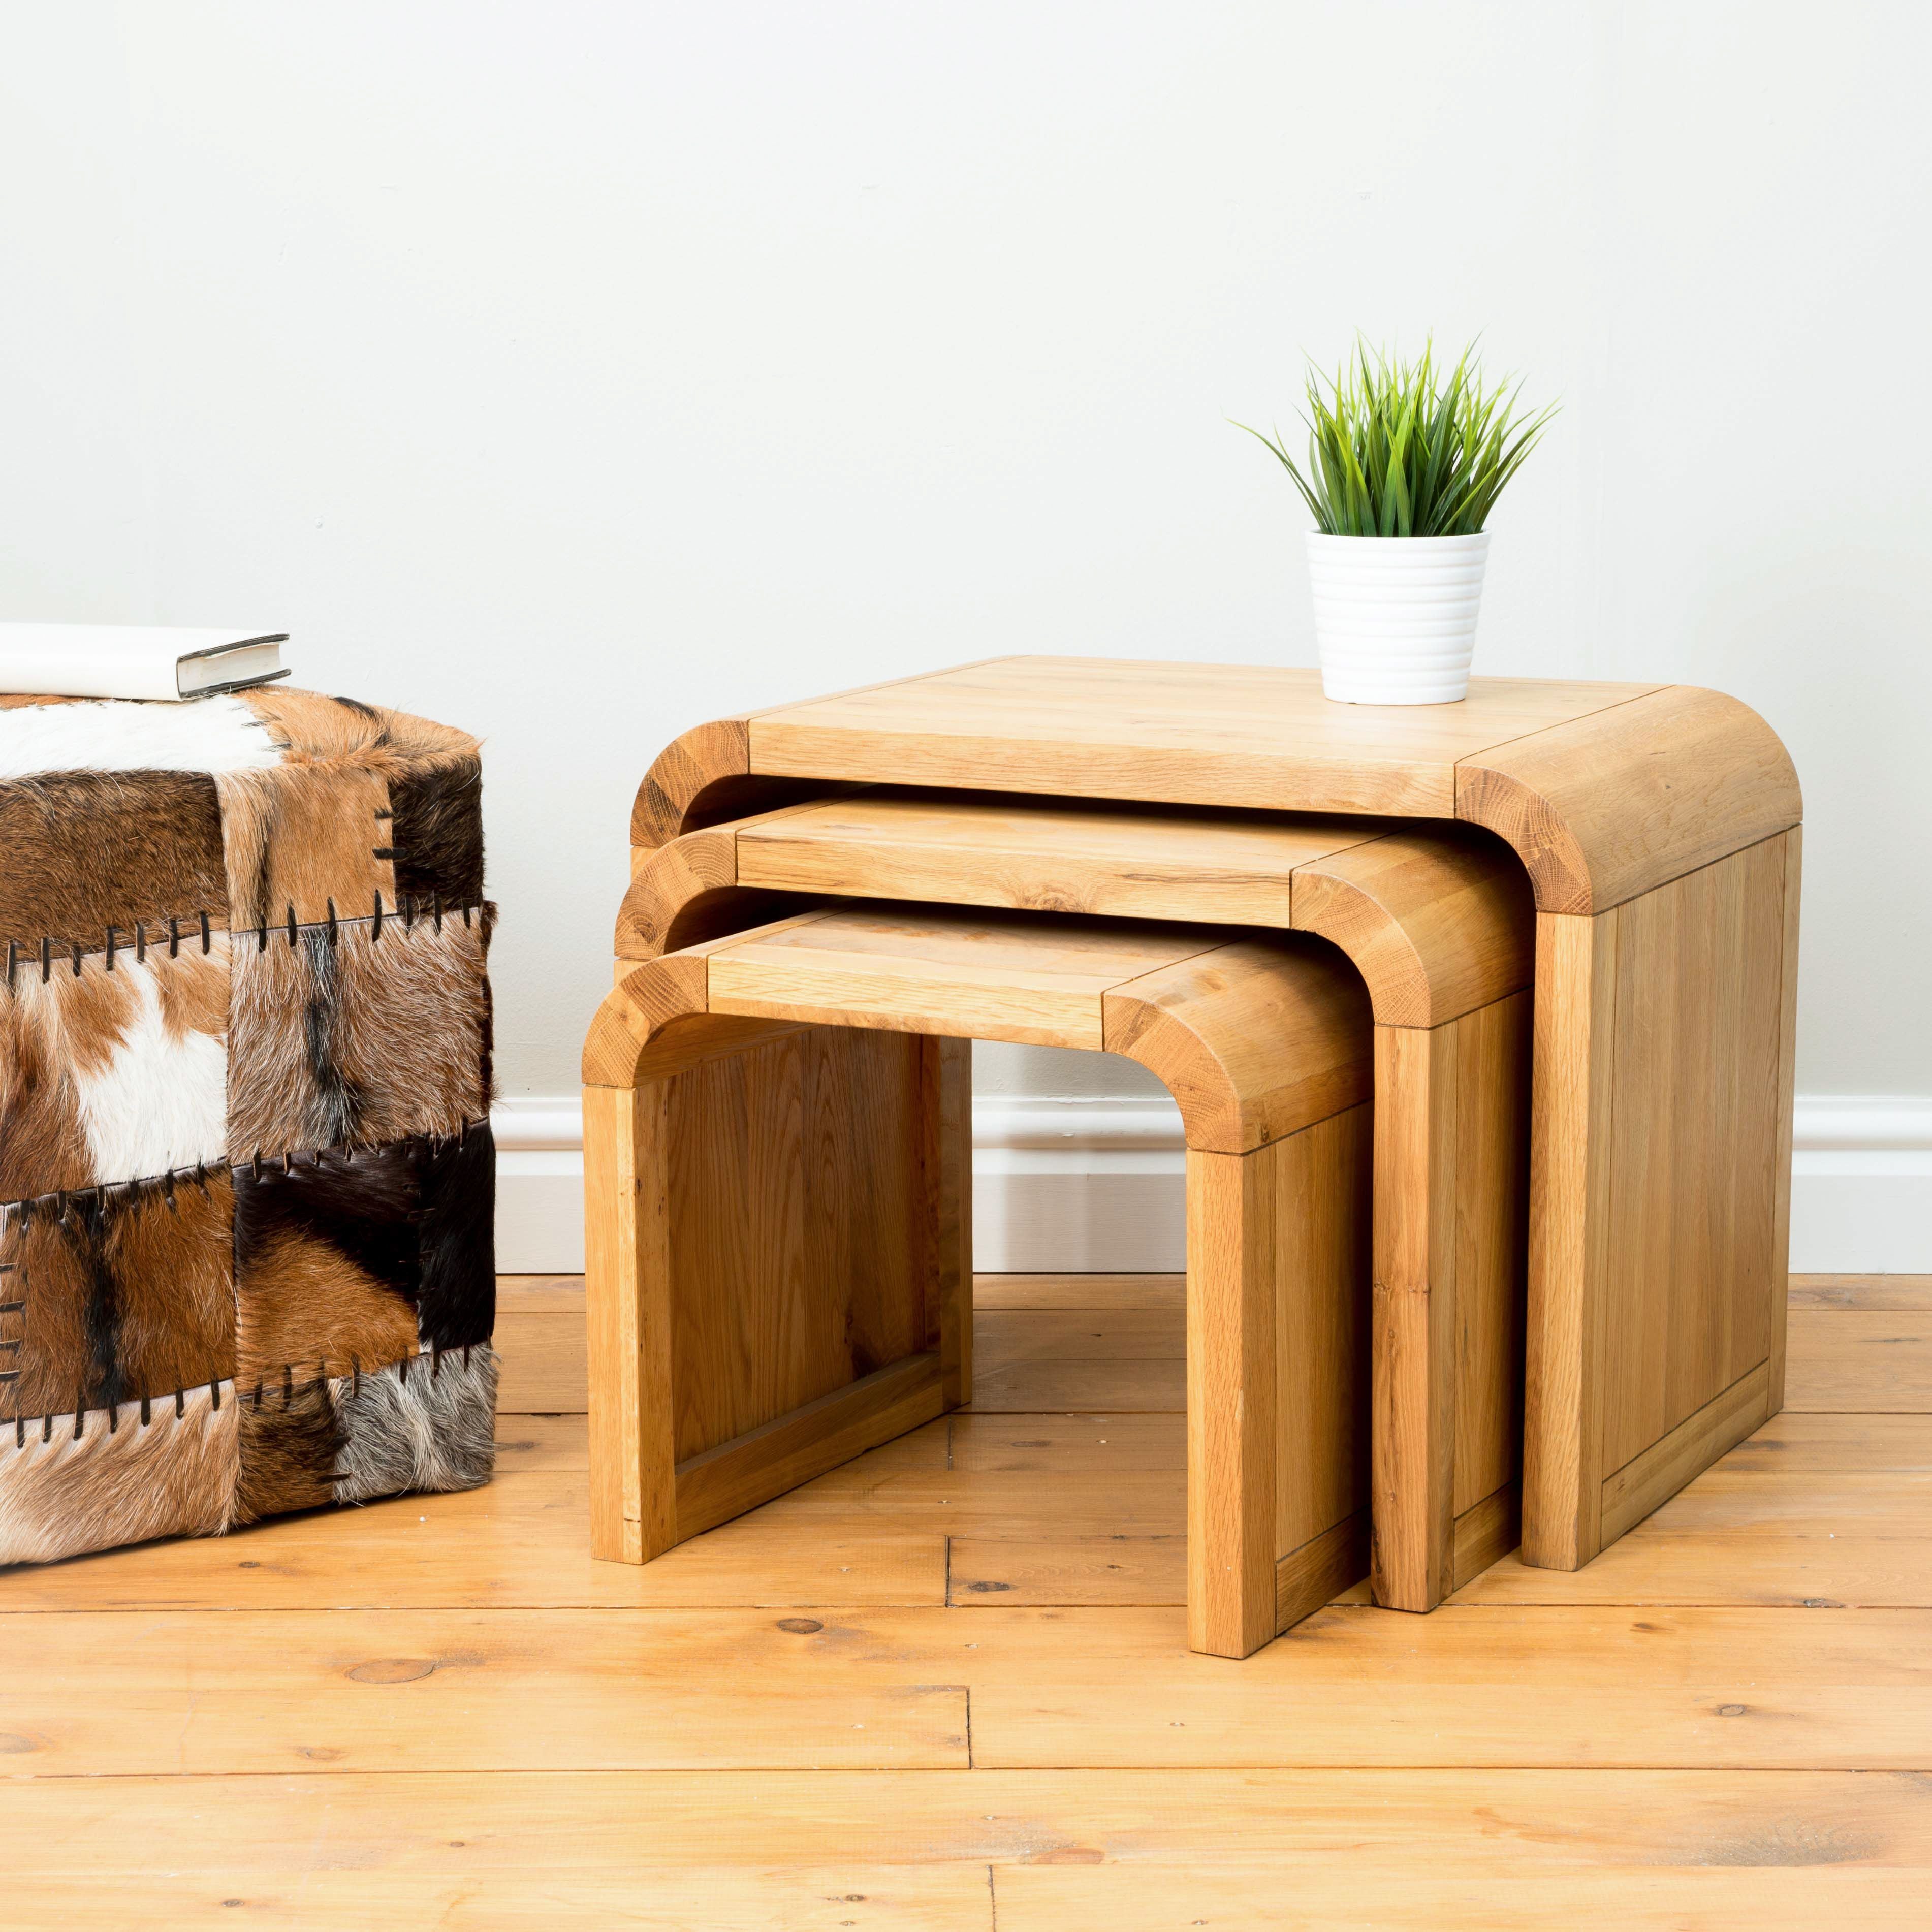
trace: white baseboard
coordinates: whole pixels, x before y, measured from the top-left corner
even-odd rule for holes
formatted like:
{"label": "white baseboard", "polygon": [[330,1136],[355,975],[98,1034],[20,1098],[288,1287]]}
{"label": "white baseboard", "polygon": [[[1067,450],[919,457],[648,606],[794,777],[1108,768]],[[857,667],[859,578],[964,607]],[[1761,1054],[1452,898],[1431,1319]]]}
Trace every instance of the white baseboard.
{"label": "white baseboard", "polygon": [[584,1266],[582,1110],[578,1095],[502,1100],[492,1111],[491,1126],[497,1150],[496,1239],[498,1268],[504,1273],[580,1273]]}
{"label": "white baseboard", "polygon": [[[984,1096],[974,1106],[974,1234],[976,1265],[988,1272],[1178,1271],[1184,1265],[1184,1161],[1177,1112],[1161,1099],[1020,1099]],[[1799,1096],[1795,1121],[1791,1264],[1798,1272],[1932,1272],[1932,1097]],[[504,1101],[492,1116],[499,1151],[498,1264],[506,1272],[575,1272],[582,1268],[580,1109],[574,1096]]]}

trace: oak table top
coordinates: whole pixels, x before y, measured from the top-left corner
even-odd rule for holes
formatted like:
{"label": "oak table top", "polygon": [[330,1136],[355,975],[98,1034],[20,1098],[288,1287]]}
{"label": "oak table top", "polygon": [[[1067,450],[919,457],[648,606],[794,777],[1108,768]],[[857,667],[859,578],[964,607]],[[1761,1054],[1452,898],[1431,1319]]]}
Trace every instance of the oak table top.
{"label": "oak table top", "polygon": [[[1790,760],[1768,724],[1737,699],[1690,686],[1473,677],[1467,700],[1443,705],[1373,707],[1327,700],[1313,669],[1058,657],[1017,657],[988,661],[702,725],[676,740],[647,774],[633,818],[633,844],[647,847],[742,806],[729,780],[889,783],[1243,808],[1469,820],[1499,832],[1522,854],[1544,911],[1598,912],[1798,822],[1802,806]],[[694,816],[693,802],[715,786],[722,809]]]}

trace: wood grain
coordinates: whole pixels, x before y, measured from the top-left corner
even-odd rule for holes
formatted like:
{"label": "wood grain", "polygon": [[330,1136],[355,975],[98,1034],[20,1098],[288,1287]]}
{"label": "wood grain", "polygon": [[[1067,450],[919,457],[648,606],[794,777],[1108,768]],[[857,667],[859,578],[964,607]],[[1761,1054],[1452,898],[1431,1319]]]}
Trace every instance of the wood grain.
{"label": "wood grain", "polygon": [[1187,1160],[1188,1642],[1192,1648],[1226,1657],[1245,1657],[1274,1637],[1277,1498],[1276,1149],[1247,1156],[1190,1150]]}
{"label": "wood grain", "polygon": [[680,1463],[676,1472],[675,1524],[680,1540],[699,1534],[944,1413],[945,1400],[939,1355],[935,1351],[909,1356],[844,1385]]}
{"label": "wood grain", "polygon": [[634,1092],[589,1087],[584,1092],[586,1222],[586,1300],[592,1452],[592,1544],[594,1555],[614,1562],[646,1563],[677,1541],[674,1469],[673,1315],[669,1291],[670,1208],[665,1184],[667,1117],[662,1086]]}
{"label": "wood grain", "polygon": [[1523,1516],[1525,1561],[1541,1567],[1573,1570],[1588,1562],[1600,1546],[1601,1430],[1614,1082],[1610,1043],[1615,1026],[1617,958],[1614,914],[1592,919],[1539,913],[1533,1051],[1528,1310],[1526,1354]]}
{"label": "wood grain", "polygon": [[1767,1413],[1775,1414],[1784,1406],[1787,1341],[1786,1312],[1789,1303],[1790,1227],[1794,1124],[1802,844],[1802,827],[1795,826],[1783,836],[1782,938],[1777,1089],[1773,1103],[1778,1134],[1773,1156],[1773,1220]]}
{"label": "wood grain", "polygon": [[1790,1314],[1786,1403],[1787,1411],[1912,1413],[1932,1409],[1932,1317],[1922,1307],[1894,1310],[1862,1307],[1842,1312],[1795,1308]]}
{"label": "wood grain", "polygon": [[1388,1607],[1426,1612],[1454,1590],[1457,1390],[1458,1034],[1452,1025],[1431,1030],[1377,1027],[1373,1198],[1372,1406],[1373,1581],[1376,1601]]}
{"label": "wood grain", "polygon": [[1495,1547],[1493,1537],[1457,1534],[1458,1519],[1519,1475],[1528,1222],[1530,994],[1523,992],[1432,1029],[1376,1028],[1374,1358],[1374,1493],[1376,1600],[1389,1607],[1426,1612],[1452,1592],[1480,1549]]}
{"label": "wood grain", "polygon": [[1625,904],[1617,913],[1611,1192],[1601,1452],[1606,1477],[1660,1439],[1768,1356],[1786,1288],[1783,1258],[1774,1252],[1779,1150],[1785,853],[1778,838],[1755,846]]}
{"label": "wood grain", "polygon": [[941,1767],[967,1764],[964,1686],[937,1680],[933,1654],[894,1662],[834,1661],[769,1610],[629,1611],[332,1611],[325,1616],[284,1613],[266,1626],[224,1613],[165,1612],[117,1618],[108,1644],[96,1617],[54,1612],[10,1621],[8,1726],[29,1748],[9,1757],[9,1769],[39,1778],[182,1772],[460,1771],[490,1762],[508,1769],[651,1768],[693,1770],[726,1765]]}
{"label": "wood grain", "polygon": [[1471,826],[1438,825],[1390,834],[1304,863],[1293,875],[1292,924],[1330,940],[1348,956],[1366,984],[1378,1024],[1415,1028],[1436,1027],[1531,985],[1534,959],[1534,905],[1521,864],[1500,839]]}
{"label": "wood grain", "polygon": [[1004,1927],[1169,1927],[1205,1915],[1222,1924],[1265,1925],[1291,1886],[1299,1921],[1321,1929],[1370,1923],[1516,1928],[1810,1928],[1855,1902],[1862,1923],[1910,1925],[1930,1865],[1924,1780],[1888,1773],[1512,1771],[974,1772],[552,1773],[513,1780],[488,1774],[122,1778],[109,1786],[16,1784],[0,1828],[0,1850],[24,1922],[80,1916],[110,1922],[136,1892],[157,1918],[191,1928],[232,1923],[237,1895],[259,1916],[297,1926],[546,1924],[702,1925],[724,1932],[839,1924],[991,1929],[995,1893]]}
{"label": "wood grain", "polygon": [[[989,1274],[975,1277],[975,1304],[981,1310],[1168,1309],[1178,1318],[1184,1302],[1184,1275],[1095,1274]],[[1932,1306],[1932,1277],[1925,1277],[1925,1305]]]}
{"label": "wood grain", "polygon": [[1765,1420],[1768,1412],[1769,1364],[1761,1362],[1606,1479],[1603,1489],[1601,1515],[1604,1540],[1613,1541]]}
{"label": "wood grain", "polygon": [[1761,718],[1734,698],[1694,687],[1672,686],[1580,719],[1564,721],[1457,761],[1456,815],[1495,830],[1516,848],[1527,868],[1542,912],[1598,914],[1798,824],[1803,810],[1795,770],[1780,742]]}
{"label": "wood grain", "polygon": [[1179,1103],[1187,1145],[1205,1150],[1244,1154],[1363,1102],[1372,1090],[1372,1044],[1368,1004],[1358,977],[1340,959],[1291,939],[1260,939],[1216,947],[1160,967],[1108,990],[1102,998],[1105,1050],[1133,1058],[1155,1073]]}
{"label": "wood grain", "polygon": [[1220,942],[1214,930],[1025,916],[860,903],[773,931],[761,928],[725,943],[710,958],[711,1010],[770,1019],[814,1021],[1100,1050],[1102,995],[1108,988]]}
{"label": "wood grain", "polygon": [[788,813],[746,820],[738,825],[735,877],[742,884],[782,890],[1136,918],[1258,926],[1286,925],[1294,868],[1386,831],[1376,820],[1006,796],[899,790],[880,786]]}
{"label": "wood grain", "polygon": [[927,1272],[928,1341],[939,1351],[944,1406],[956,1408],[972,1400],[974,1360],[971,1044],[956,1040],[928,1038],[920,1048],[922,1239]]}
{"label": "wood grain", "polygon": [[[1013,1768],[1066,1765],[1076,1737],[1083,1761],[1122,1766],[1395,1765],[1424,1751],[1442,1765],[1908,1770],[1924,1765],[1932,1696],[1920,1655],[1932,1632],[1932,1612],[1918,1610],[1840,1611],[1542,1606],[1441,1609],[1426,1618],[1397,1617],[1371,1608],[1324,1608],[1233,1671],[1185,1654],[1173,1610],[987,1610],[974,1613],[974,1762]],[[868,1621],[897,1629],[946,1612],[882,1612]]]}
{"label": "wood grain", "polygon": [[[1815,1274],[1791,1276],[1788,1304],[1790,1307],[1918,1310],[1932,1310],[1932,1275],[1892,1274],[1857,1276]],[[1015,1292],[1046,1294],[1054,1292],[1045,1285],[1056,1277],[989,1277],[993,1281],[1041,1282],[1039,1289],[1015,1289]],[[1126,1282],[1159,1277],[1120,1277]],[[1102,1277],[1072,1277],[1076,1283]]]}
{"label": "wood grain", "polygon": [[1276,809],[1454,817],[1456,761],[1486,748],[1629,700],[1654,686],[1473,678],[1467,700],[1450,706],[1378,707],[1329,704],[1312,670],[1036,656],[944,671],[872,692],[778,708],[752,721],[750,760],[754,771],[777,776]]}
{"label": "wood grain", "polygon": [[[1919,1924],[1932,1862],[1924,1652],[1932,1629],[1932,1384],[1914,1414],[1871,1412],[1914,1393],[1892,1363],[1914,1350],[1922,1282],[1837,1278],[1795,1282],[1792,1378],[1826,1367],[1849,1412],[1775,1416],[1580,1572],[1529,1569],[1508,1556],[1431,1618],[1325,1609],[1239,1666],[1184,1652],[1184,1417],[962,1414],[926,1426],[640,1569],[589,1559],[584,1418],[504,1414],[498,1480],[484,1490],[278,1520],[224,1538],[158,1544],[0,1574],[8,1666],[0,1692],[0,1849],[12,1922],[394,1926],[902,1927],[1052,1928],[1297,1924],[1758,1928]],[[1010,1332],[1036,1312],[1072,1346],[1081,1318],[1135,1318],[1134,1348],[1180,1334],[1173,1281],[1012,1281],[1004,1345],[1025,1366],[1055,1359]],[[526,1344],[545,1356],[583,1304],[574,1282],[506,1280],[496,1340],[511,1377]],[[940,1607],[950,1538],[955,1609]]]}
{"label": "wood grain", "polygon": [[[512,1469],[515,1456],[500,1452],[498,1477],[480,1490],[388,1498],[352,1510],[276,1518],[218,1540],[166,1540],[0,1575],[0,1618],[53,1610],[94,1612],[194,1610],[262,1615],[342,1609],[693,1608],[938,1604],[944,1600],[945,1539],[942,1529],[902,1532],[854,1511],[806,1539],[762,1515],[742,1517],[640,1565],[595,1560],[592,1556],[584,1437],[580,1417],[565,1447],[572,1467]],[[932,1444],[944,1468],[944,1436]],[[904,1464],[881,1458],[879,1473]]]}
{"label": "wood grain", "polygon": [[663,1082],[669,1149],[666,1170],[677,1460],[681,1463],[931,1346],[923,1124],[926,1103],[921,1042],[897,1034],[806,1029],[730,1058],[712,1060]]}

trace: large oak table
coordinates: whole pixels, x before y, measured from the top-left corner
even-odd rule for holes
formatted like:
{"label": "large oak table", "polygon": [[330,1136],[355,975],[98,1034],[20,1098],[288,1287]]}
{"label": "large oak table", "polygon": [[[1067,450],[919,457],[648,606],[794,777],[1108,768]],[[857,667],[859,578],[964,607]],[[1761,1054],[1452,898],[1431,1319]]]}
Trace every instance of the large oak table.
{"label": "large oak table", "polygon": [[1459,704],[1388,708],[1329,703],[1312,670],[1036,657],[993,660],[702,725],[678,738],[650,768],[633,812],[633,845],[645,853],[695,829],[855,784],[883,784],[1232,808],[1468,820],[1498,833],[1521,857],[1538,906],[1522,1556],[1542,1567],[1579,1568],[1782,1406],[1802,802],[1791,760],[1765,722],[1736,699],[1694,687],[1478,677]]}

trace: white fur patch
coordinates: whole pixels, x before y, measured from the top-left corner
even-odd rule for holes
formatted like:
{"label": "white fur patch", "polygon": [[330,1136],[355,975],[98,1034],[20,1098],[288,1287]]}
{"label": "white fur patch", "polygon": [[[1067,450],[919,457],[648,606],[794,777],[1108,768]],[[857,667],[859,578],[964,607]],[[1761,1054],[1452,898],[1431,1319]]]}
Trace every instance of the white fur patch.
{"label": "white fur patch", "polygon": [[[81,1120],[92,1154],[95,1180],[105,1184],[150,1177],[201,1163],[226,1161],[226,1037],[189,1030],[172,1038],[164,1024],[155,973],[122,955],[115,972],[132,997],[120,1021],[120,1038],[105,1069],[72,1073]],[[225,945],[227,934],[214,936]]]}
{"label": "white fur patch", "polygon": [[178,703],[98,700],[0,708],[0,780],[64,771],[152,770],[218,772],[272,766],[284,756],[262,719],[236,695],[225,694]]}

